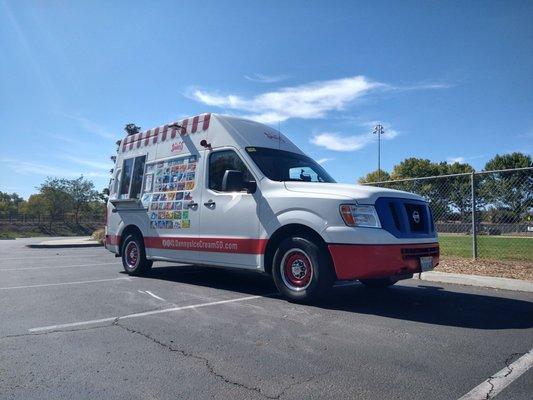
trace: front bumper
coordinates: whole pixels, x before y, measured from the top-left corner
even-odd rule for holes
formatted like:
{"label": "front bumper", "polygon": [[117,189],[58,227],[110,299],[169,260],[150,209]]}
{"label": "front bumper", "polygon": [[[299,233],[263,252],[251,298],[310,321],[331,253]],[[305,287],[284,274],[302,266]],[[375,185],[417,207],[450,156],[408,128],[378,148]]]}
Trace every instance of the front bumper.
{"label": "front bumper", "polygon": [[433,257],[433,262],[432,269],[438,265],[440,252],[438,243],[397,244],[391,245],[381,244],[377,245],[361,244],[329,244],[328,247],[332,258],[337,279],[342,280],[347,280],[390,277],[391,276],[417,273],[421,272],[420,257],[425,257],[429,256]]}

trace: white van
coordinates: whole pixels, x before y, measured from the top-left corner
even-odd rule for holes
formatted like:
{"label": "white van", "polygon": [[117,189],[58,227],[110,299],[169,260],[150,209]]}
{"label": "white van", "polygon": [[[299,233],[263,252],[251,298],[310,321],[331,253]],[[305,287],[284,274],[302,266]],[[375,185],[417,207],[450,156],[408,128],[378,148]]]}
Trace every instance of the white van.
{"label": "white van", "polygon": [[107,209],[106,248],[121,257],[127,273],[134,275],[146,273],[157,260],[253,270],[270,274],[280,292],[291,300],[306,301],[326,293],[335,280],[359,280],[367,286],[384,287],[423,271],[433,269],[439,262],[439,246],[431,212],[425,200],[415,194],[367,186],[337,184],[320,165],[306,155],[285,136],[269,126],[240,118],[211,114],[203,114],[126,137],[121,141],[110,186],[110,198]]}

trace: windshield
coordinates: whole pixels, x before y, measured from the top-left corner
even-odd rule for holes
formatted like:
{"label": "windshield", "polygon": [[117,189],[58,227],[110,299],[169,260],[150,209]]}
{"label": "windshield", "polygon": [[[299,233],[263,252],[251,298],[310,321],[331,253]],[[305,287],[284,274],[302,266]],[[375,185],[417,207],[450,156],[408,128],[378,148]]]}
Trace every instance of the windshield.
{"label": "windshield", "polygon": [[265,175],[270,179],[276,181],[322,182],[335,183],[334,179],[316,162],[307,156],[286,151],[267,148],[247,147],[246,151],[262,172]]}

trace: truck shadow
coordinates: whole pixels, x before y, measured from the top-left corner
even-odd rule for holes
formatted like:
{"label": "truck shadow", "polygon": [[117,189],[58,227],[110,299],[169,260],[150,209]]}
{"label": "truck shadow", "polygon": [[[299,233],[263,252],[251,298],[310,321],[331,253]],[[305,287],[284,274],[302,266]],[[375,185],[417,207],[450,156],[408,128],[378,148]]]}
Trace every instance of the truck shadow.
{"label": "truck shadow", "polygon": [[[337,311],[372,315],[438,325],[490,330],[497,329],[527,329],[533,327],[533,302],[505,297],[507,293],[495,290],[448,285],[442,286],[424,281],[408,280],[384,290],[370,290],[358,283],[349,284],[334,288],[331,294],[326,299],[302,307],[315,307]],[[250,295],[265,295],[277,302],[287,301],[279,297],[270,295],[277,292],[270,277],[253,272],[230,270],[218,268],[183,266],[154,267],[145,278],[190,284],[235,292]],[[521,295],[526,298],[526,294]]]}

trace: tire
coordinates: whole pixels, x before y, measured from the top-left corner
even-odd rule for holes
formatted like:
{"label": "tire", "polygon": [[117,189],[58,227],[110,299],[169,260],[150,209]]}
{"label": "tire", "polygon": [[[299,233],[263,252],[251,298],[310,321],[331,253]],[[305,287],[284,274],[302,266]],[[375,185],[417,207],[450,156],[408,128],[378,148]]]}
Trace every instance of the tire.
{"label": "tire", "polygon": [[125,272],[131,275],[141,275],[146,273],[151,269],[153,262],[150,260],[146,259],[146,255],[143,240],[139,235],[131,234],[126,236],[125,240],[123,242],[121,251],[122,261]]}
{"label": "tire", "polygon": [[368,288],[375,289],[383,289],[393,285],[398,282],[398,279],[392,278],[393,277],[389,277],[387,278],[365,279],[360,279],[360,282]]}
{"label": "tire", "polygon": [[327,250],[322,246],[317,244],[309,237],[302,235],[290,237],[281,242],[274,256],[272,272],[274,282],[280,293],[290,301],[303,303],[318,299],[326,295],[332,287],[334,280],[331,263]]}

